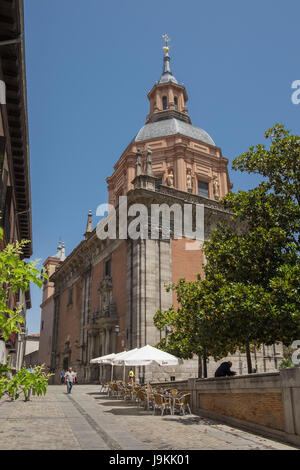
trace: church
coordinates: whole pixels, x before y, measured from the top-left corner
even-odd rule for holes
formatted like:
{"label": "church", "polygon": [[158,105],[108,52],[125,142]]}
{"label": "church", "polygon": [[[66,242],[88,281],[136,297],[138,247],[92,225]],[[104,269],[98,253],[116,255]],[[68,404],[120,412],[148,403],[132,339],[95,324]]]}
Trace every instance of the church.
{"label": "church", "polygon": [[[58,384],[60,371],[71,366],[77,373],[81,383],[93,382],[110,379],[110,366],[91,364],[91,359],[114,352],[119,352],[148,344],[155,346],[164,334],[154,326],[153,317],[157,310],[163,310],[177,304],[175,293],[166,291],[166,286],[181,279],[196,280],[198,273],[203,277],[203,265],[205,261],[201,246],[185,231],[182,237],[177,237],[174,228],[176,224],[174,206],[183,210],[189,205],[192,209],[192,225],[195,229],[195,212],[197,207],[202,207],[202,226],[203,240],[207,239],[218,223],[230,216],[218,201],[232,189],[228,172],[228,161],[208,133],[193,124],[187,108],[188,96],[185,87],[177,81],[171,70],[168,39],[165,35],[165,42],[162,75],[148,94],[149,110],[145,124],[126,148],[115,165],[113,174],[107,178],[109,207],[118,210],[125,197],[128,211],[126,223],[132,221],[133,207],[150,208],[154,206],[169,208],[170,225],[169,236],[165,236],[161,223],[156,228],[159,236],[127,237],[119,234],[115,237],[99,236],[99,230],[92,228],[92,212],[89,212],[84,239],[66,258],[63,247],[59,246],[57,254],[47,258],[44,264],[50,275],[49,281],[44,281],[40,338],[40,362],[46,364],[55,374],[54,381]],[[136,368],[135,376],[141,380],[179,380],[198,376],[198,358],[184,361],[174,368]],[[276,370],[281,352],[272,346],[261,351],[253,359],[255,364],[260,363],[260,372]],[[247,372],[245,357],[240,354],[232,357],[233,367],[239,374]],[[208,375],[212,376],[218,364],[210,359],[208,366]],[[122,377],[122,371],[115,367],[115,378]],[[147,236],[150,229],[147,221],[143,230]]]}

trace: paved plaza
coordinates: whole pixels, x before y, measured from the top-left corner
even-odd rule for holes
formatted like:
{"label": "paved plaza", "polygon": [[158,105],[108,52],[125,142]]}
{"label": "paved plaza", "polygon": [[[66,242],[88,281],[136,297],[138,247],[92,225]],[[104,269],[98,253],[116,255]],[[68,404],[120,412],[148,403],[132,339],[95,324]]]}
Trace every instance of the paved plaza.
{"label": "paved plaza", "polygon": [[116,450],[234,450],[256,450],[295,449],[292,446],[236,429],[196,415],[174,416],[157,414],[153,416],[152,412],[127,401],[108,397],[100,392],[100,385],[74,385],[71,396],[67,394],[65,385],[53,385],[48,387],[47,395],[43,397],[32,397],[28,403],[21,400],[11,402],[6,399],[0,400],[0,449],[29,450],[93,450],[97,449]]}

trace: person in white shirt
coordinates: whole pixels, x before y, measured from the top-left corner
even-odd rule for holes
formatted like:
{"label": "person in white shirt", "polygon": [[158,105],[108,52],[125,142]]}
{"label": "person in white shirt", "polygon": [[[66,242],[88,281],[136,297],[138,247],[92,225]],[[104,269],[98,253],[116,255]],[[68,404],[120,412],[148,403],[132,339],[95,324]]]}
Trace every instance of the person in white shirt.
{"label": "person in white shirt", "polygon": [[65,374],[64,378],[67,385],[67,393],[71,393],[71,390],[74,382],[75,374],[72,370],[72,367],[69,367],[69,369]]}

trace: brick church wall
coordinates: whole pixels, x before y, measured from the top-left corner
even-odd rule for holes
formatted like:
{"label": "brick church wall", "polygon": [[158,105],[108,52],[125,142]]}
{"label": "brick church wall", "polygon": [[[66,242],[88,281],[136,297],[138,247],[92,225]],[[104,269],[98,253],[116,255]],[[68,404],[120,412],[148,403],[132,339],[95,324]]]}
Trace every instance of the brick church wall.
{"label": "brick church wall", "polygon": [[[63,291],[60,298],[60,311],[59,322],[58,337],[57,350],[60,354],[59,364],[62,366],[64,357],[69,356],[66,347],[66,343],[69,342],[69,347],[72,351],[69,357],[69,362],[74,367],[74,363],[80,359],[80,349],[76,347],[80,339],[81,310],[82,298],[81,279],[78,279],[74,284]],[[71,297],[70,290],[72,288],[72,295]]]}
{"label": "brick church wall", "polygon": [[[173,239],[172,242],[172,279],[173,283],[177,283],[179,279],[184,278],[189,281],[194,281],[197,279],[197,275],[200,274],[202,279],[204,277],[204,273],[203,268],[204,259],[203,254],[201,250],[189,250],[185,248],[192,246],[194,240],[180,239],[177,240]],[[173,304],[176,309],[178,306],[177,298],[175,292],[173,292]]]}

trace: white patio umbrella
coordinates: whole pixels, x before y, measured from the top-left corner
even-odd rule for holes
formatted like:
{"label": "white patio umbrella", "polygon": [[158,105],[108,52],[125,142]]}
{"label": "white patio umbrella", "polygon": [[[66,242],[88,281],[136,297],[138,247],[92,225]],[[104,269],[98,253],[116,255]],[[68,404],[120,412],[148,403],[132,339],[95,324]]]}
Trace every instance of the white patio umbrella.
{"label": "white patio umbrella", "polygon": [[139,348],[135,348],[133,349],[128,351],[124,351],[115,355],[116,356],[112,359],[112,363],[113,365],[122,366],[123,364],[123,380],[125,383],[125,364],[122,360],[122,356],[123,357],[129,353],[131,353],[137,350]]}
{"label": "white patio umbrella", "polygon": [[[162,366],[173,366],[179,364],[179,359],[175,356],[149,345],[144,346],[144,347],[134,350],[129,351],[118,358],[118,362],[125,362],[125,365],[130,366],[146,366],[152,363],[156,363]],[[114,363],[116,360],[114,358]]]}
{"label": "white patio umbrella", "polygon": [[123,351],[119,353],[113,353],[95,358],[91,360],[90,359],[90,363],[104,364],[108,364],[112,366],[111,373],[111,381],[113,378],[113,369],[115,365],[118,366],[122,366],[122,364],[124,369],[123,372],[123,380],[125,381],[124,375],[125,373],[125,365],[123,362],[119,362],[118,359],[129,352],[132,352],[138,349],[136,347],[135,349],[128,351]]}
{"label": "white patio umbrella", "polygon": [[112,353],[110,354],[96,358],[95,358],[91,360],[90,359],[90,363],[100,363],[100,364],[104,363],[111,364],[111,360],[117,355],[114,353]]}
{"label": "white patio umbrella", "polygon": [[[130,351],[126,354],[122,355],[117,361],[122,362],[127,366],[146,366],[151,364],[156,363],[161,366],[174,366],[179,363],[179,359],[172,355],[149,345],[143,347],[136,350]],[[147,405],[149,408],[149,396],[148,383],[147,386]]]}
{"label": "white patio umbrella", "polygon": [[106,355],[95,358],[90,361],[90,363],[104,364],[108,364],[112,365],[111,372],[111,381],[113,377],[113,363],[112,361],[116,356],[115,352],[110,354]]}

